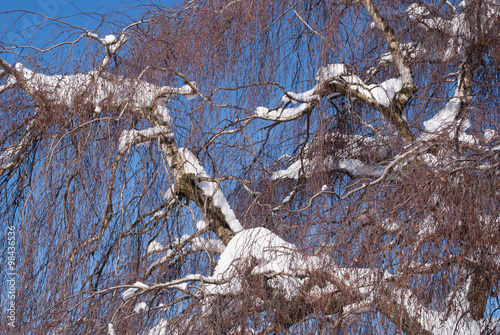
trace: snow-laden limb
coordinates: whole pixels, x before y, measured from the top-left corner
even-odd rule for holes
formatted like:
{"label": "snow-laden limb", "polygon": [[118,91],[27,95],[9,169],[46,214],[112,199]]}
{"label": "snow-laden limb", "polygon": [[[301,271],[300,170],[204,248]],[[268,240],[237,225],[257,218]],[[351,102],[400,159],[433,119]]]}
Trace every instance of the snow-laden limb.
{"label": "snow-laden limb", "polygon": [[376,104],[386,107],[390,107],[395,96],[402,88],[402,78],[391,78],[379,84],[365,84],[357,75],[349,73],[344,64],[331,64],[318,70],[316,77],[318,84],[318,89],[323,85],[334,82],[346,87],[354,93],[354,97],[358,98],[362,98],[362,100],[371,101]]}
{"label": "snow-laden limb", "polygon": [[377,178],[381,176],[385,169],[385,166],[379,165],[372,166],[370,165],[366,165],[357,159],[340,159],[333,157],[326,157],[321,165],[319,162],[312,161],[308,159],[300,159],[291,164],[287,169],[274,172],[271,177],[273,180],[286,179],[293,179],[297,180],[301,176],[308,178],[314,173],[325,171],[335,171],[344,172],[354,177],[372,177]]}
{"label": "snow-laden limb", "polygon": [[404,109],[416,90],[409,68],[402,62],[400,71],[401,77],[388,79],[380,83],[374,84],[368,84],[356,75],[349,72],[344,64],[331,64],[318,70],[316,77],[318,83],[315,87],[314,91],[321,97],[329,96],[335,93],[350,98],[358,99],[372,108],[381,112],[384,116],[396,129],[400,135],[407,144],[413,142],[414,137],[402,115],[403,108]]}
{"label": "snow-laden limb", "polygon": [[160,265],[177,261],[182,257],[191,253],[200,252],[206,252],[220,254],[223,252],[225,247],[221,241],[217,239],[203,238],[197,235],[207,229],[207,226],[203,230],[199,230],[195,235],[184,235],[180,238],[175,238],[171,244],[165,247],[160,243],[156,241],[151,242],[147,249],[146,256],[159,253],[164,251],[164,255],[151,263],[146,272],[148,274],[149,274]]}
{"label": "snow-laden limb", "polygon": [[243,229],[241,224],[234,213],[221,190],[218,183],[210,181],[211,177],[207,174],[197,158],[192,152],[185,148],[179,148],[178,152],[183,163],[184,173],[194,176],[196,184],[203,192],[206,196],[211,198],[214,206],[218,208],[224,216],[227,223],[233,232],[236,233]]}
{"label": "snow-laden limb", "polygon": [[255,115],[262,118],[270,120],[284,121],[296,118],[305,114],[306,112],[311,110],[311,103],[301,103],[300,105],[288,108],[269,109],[265,107],[259,106],[255,111]]}
{"label": "snow-laden limb", "polygon": [[169,127],[160,126],[156,126],[143,130],[124,130],[121,135],[119,139],[119,151],[122,152],[134,145],[151,141],[156,139],[159,135],[170,137],[174,135]]}
{"label": "snow-laden limb", "polygon": [[128,289],[122,293],[122,299],[126,301],[127,300],[133,297],[139,289],[145,289],[149,288],[149,286],[139,281],[133,284],[134,287]]}
{"label": "snow-laden limb", "polygon": [[493,331],[498,324],[498,319],[495,326],[495,321],[484,318],[478,321],[473,320],[469,312],[470,307],[467,296],[471,282],[470,276],[467,281],[459,287],[456,291],[451,293],[447,300],[450,307],[442,311],[426,308],[419,303],[413,293],[409,290],[398,288],[394,288],[391,294],[397,303],[413,318],[419,323],[424,330],[431,334],[450,335],[470,335],[481,334],[484,332]]}
{"label": "snow-laden limb", "polygon": [[[471,318],[467,298],[469,290],[470,279],[456,291],[449,295],[447,309],[439,310],[428,308],[421,304],[410,290],[395,285],[394,277],[382,270],[359,268],[338,268],[327,255],[309,256],[302,253],[292,244],[285,241],[265,228],[255,228],[242,231],[233,238],[221,255],[212,276],[205,279],[212,282],[204,285],[204,291],[209,303],[214,296],[236,295],[244,290],[243,281],[250,275],[264,277],[269,288],[293,304],[297,301],[302,305],[306,302],[321,299],[331,299],[337,293],[347,294],[355,300],[340,309],[345,317],[351,313],[362,313],[376,309],[398,324],[404,319],[405,324],[401,325],[407,334],[477,334],[491,327],[491,320],[483,319],[477,322]],[[308,279],[318,273],[329,274],[325,283],[308,287]],[[305,300],[295,299],[305,295]],[[206,312],[210,312],[210,305],[207,305]]]}
{"label": "snow-laden limb", "polygon": [[257,107],[254,114],[258,117],[268,120],[279,121],[288,121],[296,119],[310,112],[321,98],[315,92],[315,88],[310,90],[302,93],[287,92],[281,97],[282,105],[291,106],[286,108],[280,107],[275,109],[271,109],[261,106]]}
{"label": "snow-laden limb", "polygon": [[343,96],[360,100],[369,106],[381,112],[396,128],[405,141],[409,143],[415,139],[409,129],[406,121],[402,116],[402,111],[416,90],[409,67],[401,65],[402,77],[388,79],[380,83],[374,84],[365,83],[361,78],[354,74],[349,72],[344,64],[330,64],[319,69],[315,77],[317,84],[311,89],[302,93],[287,92],[282,98],[281,105],[285,104],[286,108],[282,107],[271,109],[261,106],[256,108],[254,115],[260,118],[276,121],[291,121],[311,112],[321,99]]}
{"label": "snow-laden limb", "polygon": [[425,128],[425,134],[421,135],[419,139],[422,140],[428,139],[431,135],[429,134],[435,134],[439,132],[444,129],[456,126],[457,122],[456,118],[462,105],[461,100],[462,97],[460,95],[459,88],[457,88],[453,96],[445,106],[445,107],[438,111],[432,118],[428,120],[423,123]]}
{"label": "snow-laden limb", "polygon": [[162,244],[155,240],[148,245],[146,253],[149,254],[161,251],[165,249]]}
{"label": "snow-laden limb", "polygon": [[302,93],[287,92],[282,98],[282,102],[286,105],[292,104],[292,107],[284,108],[271,109],[261,106],[256,108],[255,115],[261,118],[280,121],[286,121],[295,119],[311,111],[321,98],[330,95],[325,93],[325,86],[329,84],[336,84],[344,94],[349,93],[352,97],[357,98],[369,103],[374,106],[381,106],[388,109],[392,104],[394,97],[402,89],[402,82],[401,78],[391,78],[379,84],[365,84],[359,77],[354,74],[350,74],[344,64],[329,64],[328,66],[320,68],[316,75],[317,84],[311,89]]}
{"label": "snow-laden limb", "polygon": [[[467,104],[467,93],[468,89],[463,82],[467,80],[463,78],[459,78],[455,92],[444,107],[437,112],[431,119],[423,122],[424,127],[424,131],[417,139],[417,141],[426,142],[434,139],[441,134],[446,131],[450,139],[455,139],[459,142],[467,145],[476,146],[480,143],[479,139],[472,135],[465,133],[470,126],[470,120],[461,115],[461,111]],[[488,135],[492,135],[492,133],[485,134],[485,141]]]}
{"label": "snow-laden limb", "polygon": [[312,287],[310,293],[314,296],[320,297],[320,293],[328,294],[340,288],[334,289],[335,284],[357,290],[360,297],[368,295],[370,290],[366,287],[373,286],[380,277],[380,271],[371,269],[347,268],[340,268],[335,265],[330,257],[324,254],[316,255],[306,255],[297,249],[295,245],[287,242],[267,229],[260,227],[244,230],[234,237],[221,255],[213,274],[210,279],[218,283],[205,285],[206,293],[212,295],[224,295],[237,293],[241,287],[243,269],[251,269],[250,274],[268,277],[268,285],[280,291],[286,299],[290,300],[308,290],[305,289],[307,278],[315,273],[323,272],[333,274],[332,283],[321,288],[316,286]]}
{"label": "snow-laden limb", "polygon": [[499,27],[500,19],[500,4],[494,0],[481,1],[478,5],[470,1],[462,1],[457,8],[454,9],[451,18],[436,16],[429,9],[427,4],[414,3],[409,6],[406,12],[409,18],[420,25],[420,27],[426,31],[426,37],[421,43],[414,47],[408,54],[411,58],[434,62],[446,62],[455,57],[465,60],[468,47],[480,39],[497,38],[500,31]]}
{"label": "snow-laden limb", "polygon": [[168,99],[175,95],[183,95],[190,96],[196,93],[188,84],[179,88],[167,86],[158,86],[142,80],[125,78],[125,77],[97,71],[93,71],[71,75],[47,75],[40,73],[36,73],[25,67],[21,63],[17,63],[12,67],[2,60],[1,65],[9,68],[10,75],[5,86],[21,88],[31,95],[43,95],[51,104],[65,106],[69,108],[75,108],[82,104],[90,104],[96,112],[101,110],[101,105],[105,103],[114,106],[122,106],[127,102],[132,109],[144,109],[153,108],[156,101],[161,97]]}
{"label": "snow-laden limb", "polygon": [[246,229],[235,236],[226,247],[220,257],[211,279],[221,282],[223,284],[209,284],[205,286],[206,293],[210,295],[224,295],[236,293],[241,289],[241,279],[240,274],[242,269],[252,266],[251,275],[267,275],[271,277],[269,285],[283,291],[286,298],[290,299],[299,294],[300,288],[304,283],[304,279],[299,279],[313,269],[324,267],[325,259],[315,256],[303,256],[294,245],[285,241],[265,228]]}

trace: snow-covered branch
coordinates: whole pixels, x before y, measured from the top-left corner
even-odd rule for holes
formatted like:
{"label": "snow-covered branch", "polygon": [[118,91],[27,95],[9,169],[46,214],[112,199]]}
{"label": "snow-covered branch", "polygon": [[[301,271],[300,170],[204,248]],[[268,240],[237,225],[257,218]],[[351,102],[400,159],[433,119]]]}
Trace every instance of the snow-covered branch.
{"label": "snow-covered branch", "polygon": [[457,9],[453,10],[453,14],[450,18],[443,16],[437,16],[431,12],[429,5],[425,4],[414,3],[408,7],[407,12],[410,19],[418,24],[426,32],[425,39],[418,43],[409,43],[407,55],[416,60],[423,60],[433,62],[447,62],[456,57],[463,61],[467,58],[468,48],[480,39],[498,38],[499,33],[500,11],[500,6],[497,1],[488,0],[482,1],[477,5],[472,5],[470,1],[462,1]]}
{"label": "snow-covered branch", "polygon": [[[362,313],[375,308],[397,324],[401,324],[408,334],[456,334],[457,325],[462,325],[460,334],[476,334],[492,326],[485,320],[475,321],[467,314],[468,308],[467,295],[470,279],[450,296],[449,305],[452,312],[434,310],[424,307],[408,288],[396,286],[392,275],[375,269],[345,268],[337,267],[327,255],[305,255],[292,244],[287,242],[265,228],[245,229],[233,238],[221,255],[212,276],[207,278],[213,283],[205,284],[204,291],[210,298],[207,303],[218,296],[237,295],[244,286],[243,282],[250,276],[264,276],[268,285],[291,304],[307,301],[315,301],[325,298],[332,299],[339,291],[349,295],[357,302],[345,305],[344,313],[348,314],[353,312]],[[311,277],[327,274],[325,283],[320,286],[315,285],[308,289]],[[306,300],[297,299],[305,294]],[[337,311],[342,310],[342,306],[337,306]],[[400,320],[405,320],[403,325]]]}
{"label": "snow-covered branch", "polygon": [[111,106],[121,106],[128,103],[131,108],[141,110],[152,108],[159,98],[169,98],[174,95],[191,95],[196,94],[188,84],[179,88],[167,86],[157,86],[142,80],[125,78],[125,77],[97,71],[72,75],[47,75],[34,72],[25,67],[21,63],[17,63],[12,67],[3,60],[0,64],[10,75],[5,86],[9,88],[18,87],[33,96],[41,96],[53,105],[61,105],[70,108],[74,108],[82,104],[89,104],[96,112],[100,112],[102,104],[107,104]]}

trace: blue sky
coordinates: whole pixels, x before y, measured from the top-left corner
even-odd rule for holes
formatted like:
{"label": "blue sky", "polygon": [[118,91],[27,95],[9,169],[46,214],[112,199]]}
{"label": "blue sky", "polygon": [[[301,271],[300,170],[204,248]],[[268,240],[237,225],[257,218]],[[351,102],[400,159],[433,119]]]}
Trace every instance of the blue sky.
{"label": "blue sky", "polygon": [[[69,15],[84,12],[103,12],[117,6],[123,5],[138,4],[138,1],[108,0],[86,0],[82,1],[60,0],[21,0],[21,2],[17,2],[10,0],[0,0],[1,10],[2,12],[22,9],[40,13],[52,16]],[[145,1],[145,3],[151,2],[157,4],[167,4],[175,1],[167,1],[156,0],[152,1]],[[57,12],[57,15],[52,14]]]}
{"label": "blue sky", "polygon": [[[101,16],[93,16],[92,19],[87,15],[81,15],[87,13],[92,13],[105,14],[111,12],[123,12],[127,17],[137,18],[140,11],[140,7],[141,3],[153,3],[159,6],[167,6],[178,1],[172,0],[161,0],[139,1],[129,0],[125,1],[121,0],[89,0],[81,1],[59,0],[23,0],[20,2],[15,2],[11,0],[0,0],[0,20],[2,27],[0,30],[0,36],[4,43],[16,41],[19,46],[19,35],[27,43],[31,45],[46,41],[49,36],[46,35],[47,32],[39,28],[39,24],[44,20],[43,16],[61,18],[62,20],[91,30],[97,27],[101,20]],[[24,10],[32,13],[21,14],[18,10]],[[130,23],[130,19],[124,18],[125,22]],[[114,21],[107,15],[107,21]],[[136,6],[135,9],[131,6]]]}

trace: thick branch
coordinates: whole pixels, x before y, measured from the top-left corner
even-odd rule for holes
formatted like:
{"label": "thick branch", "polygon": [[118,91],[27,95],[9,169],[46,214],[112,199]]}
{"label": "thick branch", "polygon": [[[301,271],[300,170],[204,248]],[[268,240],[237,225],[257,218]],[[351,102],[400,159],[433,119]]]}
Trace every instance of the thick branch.
{"label": "thick branch", "polygon": [[414,93],[417,89],[414,85],[413,76],[410,67],[405,61],[401,53],[400,45],[396,38],[395,34],[393,30],[382,16],[371,0],[363,0],[365,8],[377,27],[383,34],[386,40],[396,66],[402,78],[403,88],[407,88],[410,94]]}
{"label": "thick branch", "polygon": [[173,139],[166,137],[160,139],[162,151],[165,155],[168,164],[174,175],[176,194],[180,197],[193,201],[199,208],[203,210],[209,222],[209,227],[222,241],[226,246],[234,236],[235,232],[231,226],[231,222],[228,222],[227,216],[223,211],[221,206],[217,206],[215,197],[217,193],[208,196],[201,187],[196,175],[192,173],[186,173],[185,164]]}
{"label": "thick branch", "polygon": [[395,126],[400,134],[405,138],[407,142],[412,142],[414,138],[402,116],[402,112],[418,88],[414,84],[412,72],[409,66],[402,55],[400,45],[393,30],[382,16],[371,0],[363,0],[365,8],[377,27],[383,34],[386,40],[394,62],[402,79],[402,88],[396,95],[394,99],[394,110],[390,110],[382,111]]}

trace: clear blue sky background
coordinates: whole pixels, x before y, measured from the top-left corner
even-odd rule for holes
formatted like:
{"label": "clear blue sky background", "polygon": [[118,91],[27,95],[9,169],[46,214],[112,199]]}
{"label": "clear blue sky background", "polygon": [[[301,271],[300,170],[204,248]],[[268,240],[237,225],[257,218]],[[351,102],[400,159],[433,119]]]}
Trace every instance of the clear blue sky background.
{"label": "clear blue sky background", "polygon": [[[36,14],[52,17],[61,18],[65,21],[89,29],[94,29],[100,21],[96,15],[91,19],[87,16],[78,14],[91,13],[105,14],[111,11],[115,12],[123,12],[124,14],[133,18],[137,18],[140,11],[141,3],[154,4],[163,7],[170,7],[177,0],[149,0],[145,1],[133,0],[81,0],[77,1],[69,0],[22,0],[17,2],[12,0],[0,0],[0,21],[2,25],[0,29],[0,35],[4,43],[10,41],[16,40],[16,36],[22,36],[23,41],[28,41],[32,45],[39,41],[47,40],[48,36],[44,36],[45,31],[32,28],[38,26],[43,20],[42,16]],[[33,12],[24,14],[20,17],[20,12],[14,12],[17,10],[23,10]],[[105,33],[119,33],[110,31]],[[112,20],[108,15],[108,21]],[[13,25],[16,29],[11,29]],[[137,6],[135,9],[131,6]]]}
{"label": "clear blue sky background", "polygon": [[80,12],[95,11],[100,11],[103,9],[109,9],[121,3],[127,3],[130,1],[108,0],[82,0],[78,1],[58,0],[23,0],[19,1],[5,0],[0,0],[1,7],[1,11],[8,11],[21,9],[22,10],[26,10],[48,14],[52,14],[53,12],[57,12],[57,16],[61,15],[75,14]]}

